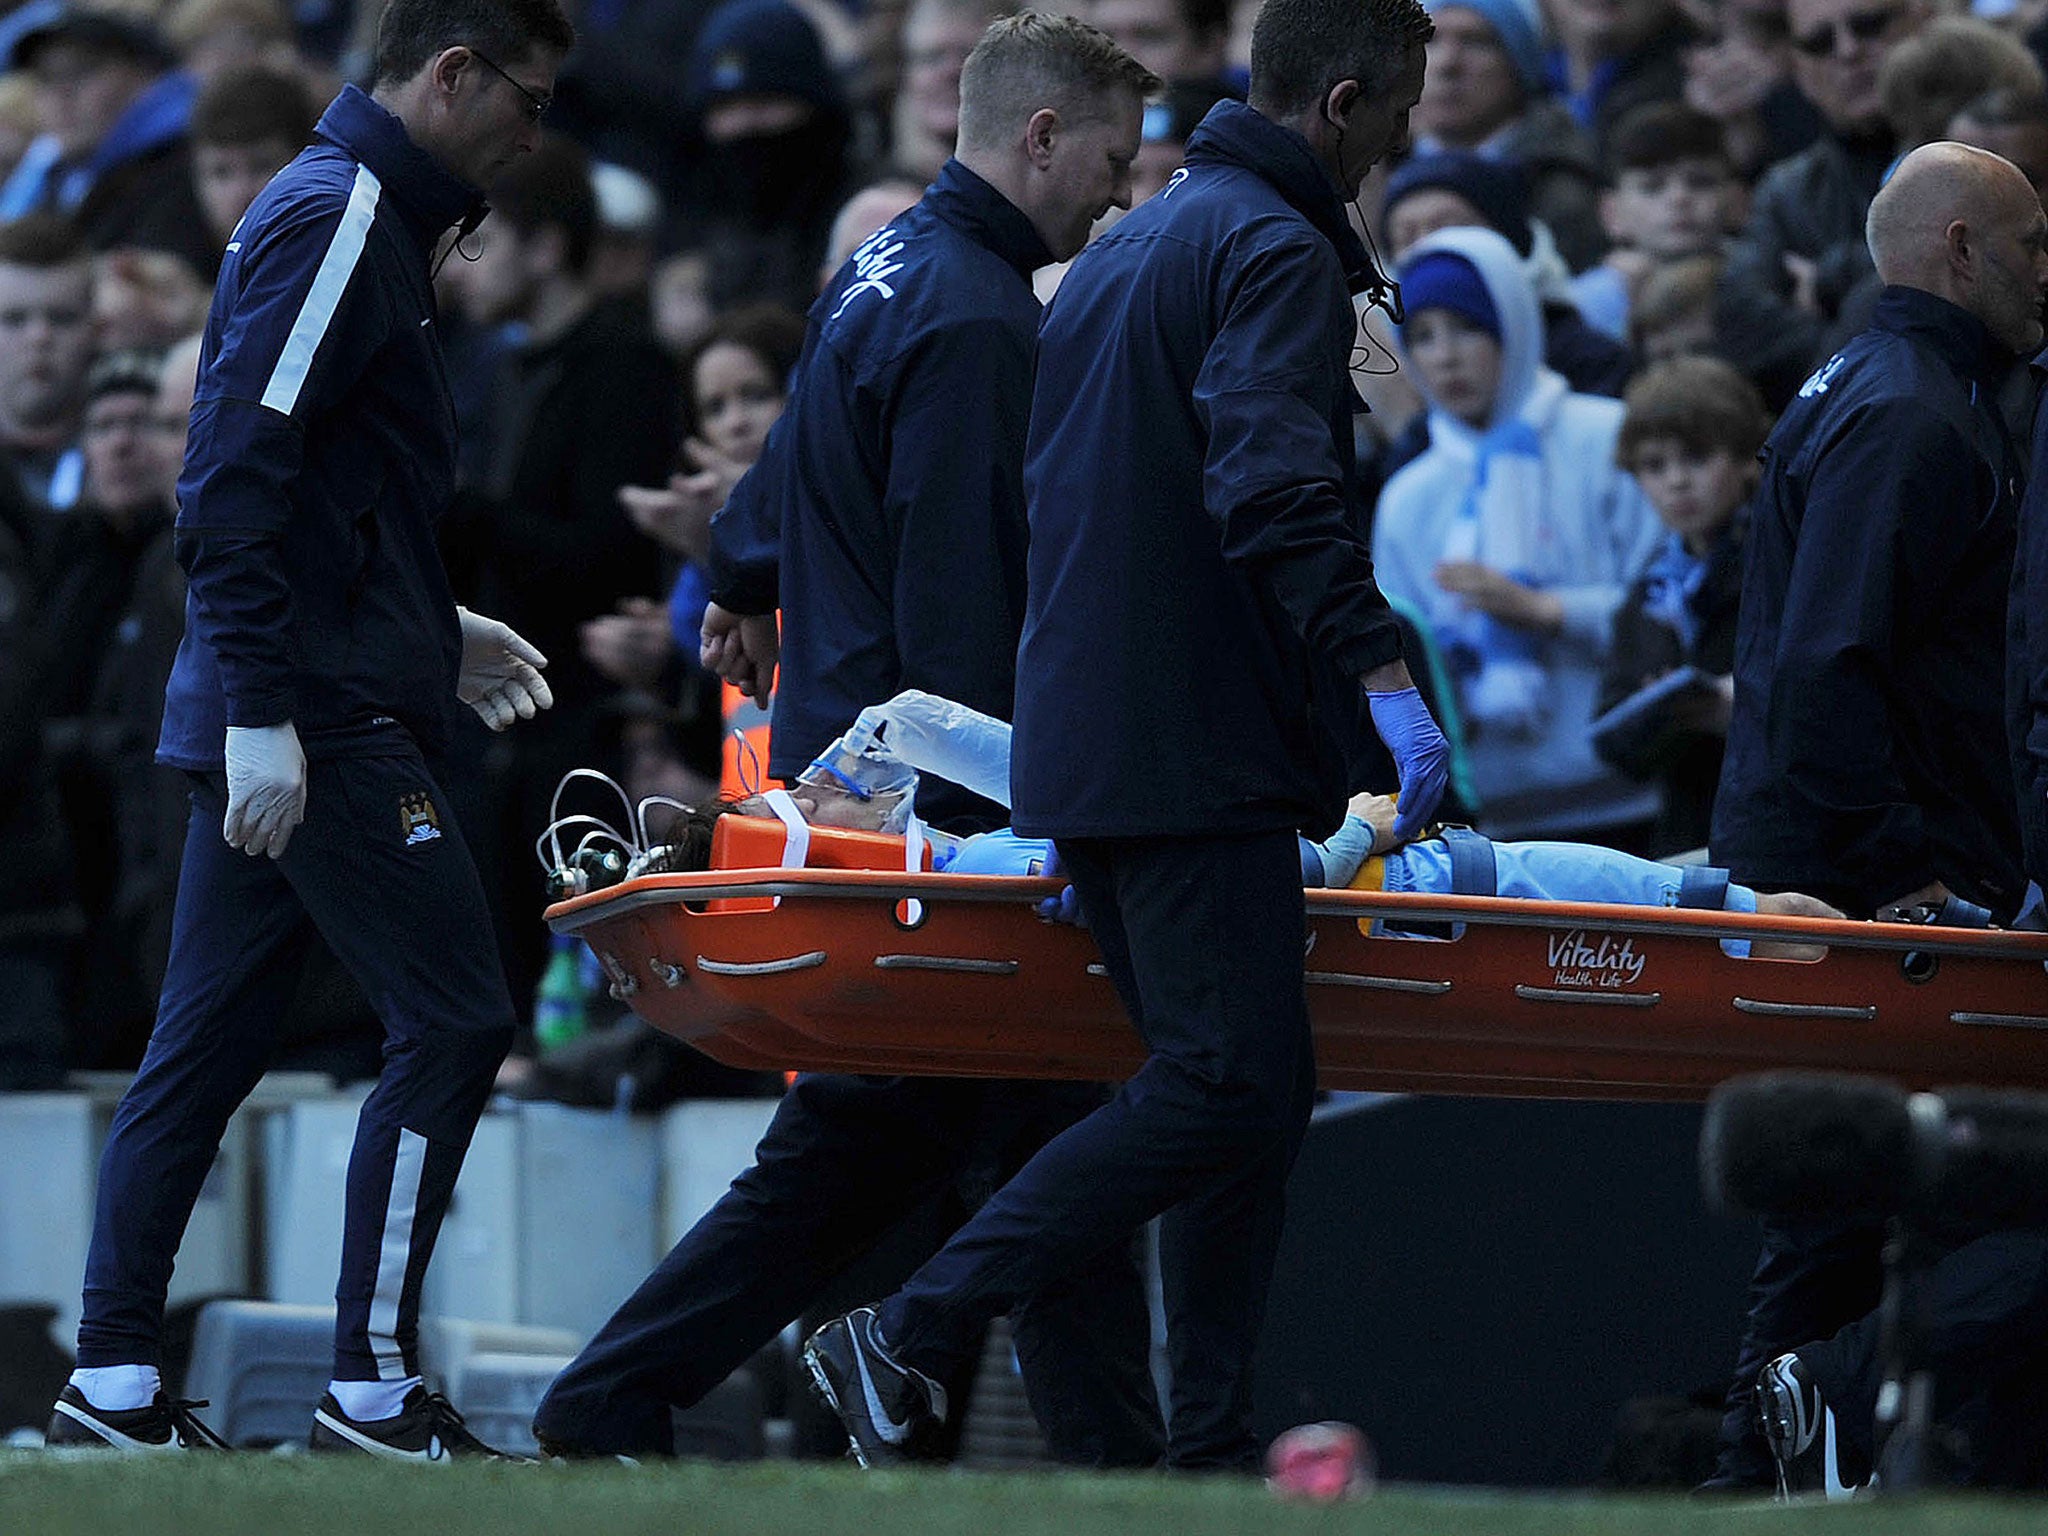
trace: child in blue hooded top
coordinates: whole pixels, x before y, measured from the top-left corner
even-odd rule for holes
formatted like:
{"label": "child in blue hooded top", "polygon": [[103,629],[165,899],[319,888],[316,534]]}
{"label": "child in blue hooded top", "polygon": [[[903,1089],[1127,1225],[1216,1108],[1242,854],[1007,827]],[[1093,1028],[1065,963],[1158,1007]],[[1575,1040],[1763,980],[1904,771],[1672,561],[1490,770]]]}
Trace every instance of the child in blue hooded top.
{"label": "child in blue hooded top", "polygon": [[1592,835],[1645,822],[1657,809],[1656,789],[1621,778],[1595,755],[1588,731],[1621,597],[1657,547],[1661,530],[1649,501],[1614,457],[1624,410],[1617,401],[1577,394],[1541,363],[1540,313],[1534,292],[1509,242],[1489,230],[1454,227],[1417,242],[1400,271],[1407,316],[1400,335],[1409,366],[1429,402],[1431,447],[1388,481],[1376,513],[1373,555],[1382,589],[1420,611],[1452,662],[1483,827],[1498,836]]}

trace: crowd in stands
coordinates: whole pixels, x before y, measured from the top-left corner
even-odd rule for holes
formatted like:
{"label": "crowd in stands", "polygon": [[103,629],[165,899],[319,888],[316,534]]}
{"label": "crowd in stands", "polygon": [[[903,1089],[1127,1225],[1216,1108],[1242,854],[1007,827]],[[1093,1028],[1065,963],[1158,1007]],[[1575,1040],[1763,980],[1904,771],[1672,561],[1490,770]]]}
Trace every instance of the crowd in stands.
{"label": "crowd in stands", "polygon": [[[1360,341],[1359,519],[1370,527],[1380,580],[1430,656],[1438,712],[1459,750],[1462,815],[1500,836],[1573,837],[1659,857],[1703,846],[1728,724],[1746,506],[1771,413],[1872,313],[1878,291],[1864,216],[1889,167],[1914,146],[1946,137],[1995,151],[2048,184],[2048,5],[1979,0],[1977,14],[1941,14],[1929,0],[1431,0],[1436,29],[1411,150],[1370,180],[1356,214],[1403,285],[1405,316],[1368,316]],[[541,146],[487,190],[494,212],[439,268],[441,336],[462,433],[463,482],[442,534],[456,596],[505,621],[548,654],[554,710],[502,739],[470,720],[452,792],[493,898],[513,996],[532,999],[549,960],[534,842],[562,774],[583,765],[694,804],[750,785],[726,738],[747,703],[697,663],[708,525],[778,416],[820,281],[919,196],[951,152],[961,62],[1005,0],[585,0]],[[187,811],[179,777],[152,758],[184,605],[173,525],[181,451],[212,278],[250,200],[307,139],[336,89],[364,75],[379,7],[373,0],[29,0],[0,16],[0,862],[0,1087],[49,1086],[68,1069],[132,1067],[149,1032]],[[1147,111],[1135,196],[1166,187],[1193,126],[1246,83],[1252,0],[1071,0],[1169,84]],[[339,965],[325,961],[299,993],[281,1060],[373,1074],[379,1034]],[[1703,681],[1631,729],[1594,732],[1595,719],[1686,666]],[[2020,369],[2006,405],[2023,444],[2032,400]]]}

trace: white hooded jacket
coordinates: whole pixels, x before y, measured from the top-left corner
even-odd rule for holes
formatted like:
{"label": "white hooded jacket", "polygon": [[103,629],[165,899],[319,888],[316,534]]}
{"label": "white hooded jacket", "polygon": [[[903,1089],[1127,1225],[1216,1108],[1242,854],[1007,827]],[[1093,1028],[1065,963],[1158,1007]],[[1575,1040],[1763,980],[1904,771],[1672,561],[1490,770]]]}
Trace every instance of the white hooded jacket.
{"label": "white hooded jacket", "polygon": [[1478,432],[1430,400],[1431,447],[1388,481],[1375,514],[1373,555],[1380,588],[1420,611],[1449,650],[1483,631],[1465,603],[1436,585],[1434,568],[1445,559],[1475,559],[1560,598],[1566,617],[1561,634],[1528,644],[1523,657],[1482,663],[1461,681],[1472,777],[1484,829],[1502,838],[1559,835],[1650,817],[1656,810],[1657,790],[1616,775],[1594,752],[1587,732],[1612,639],[1612,619],[1629,584],[1661,544],[1664,530],[1638,485],[1614,460],[1624,408],[1614,400],[1571,393],[1561,377],[1543,366],[1541,309],[1522,264],[1507,241],[1489,230],[1455,227],[1418,241],[1407,260],[1438,250],[1463,256],[1478,272],[1501,320],[1502,379],[1487,428]]}

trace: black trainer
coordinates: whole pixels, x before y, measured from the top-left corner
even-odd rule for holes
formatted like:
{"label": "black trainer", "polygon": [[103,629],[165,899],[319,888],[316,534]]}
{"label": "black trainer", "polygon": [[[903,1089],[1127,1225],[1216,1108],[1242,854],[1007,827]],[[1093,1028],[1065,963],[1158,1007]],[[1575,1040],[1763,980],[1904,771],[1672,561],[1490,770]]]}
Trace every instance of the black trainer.
{"label": "black trainer", "polygon": [[1860,1465],[1839,1434],[1834,1413],[1796,1353],[1786,1353],[1768,1363],[1759,1372],[1755,1386],[1755,1403],[1758,1425],[1776,1463],[1779,1498],[1788,1499],[1819,1495],[1830,1501],[1848,1499],[1869,1477],[1869,1467]]}
{"label": "black trainer", "polygon": [[228,1450],[228,1445],[191,1411],[208,1405],[207,1401],[171,1399],[159,1390],[150,1405],[136,1410],[107,1410],[93,1406],[76,1387],[67,1383],[57,1400],[44,1443],[54,1449],[108,1449],[144,1453],[167,1453],[188,1450]]}
{"label": "black trainer", "polygon": [[400,1412],[393,1417],[370,1421],[355,1420],[344,1413],[332,1393],[324,1394],[314,1416],[309,1443],[311,1451],[325,1453],[360,1452],[387,1459],[424,1463],[440,1462],[459,1458],[528,1463],[532,1459],[493,1448],[473,1434],[447,1397],[416,1385],[407,1395]]}
{"label": "black trainer", "polygon": [[875,1308],[865,1306],[819,1328],[804,1347],[803,1358],[818,1399],[840,1419],[848,1433],[851,1453],[863,1468],[895,1464],[933,1456],[932,1441],[945,1422],[948,1404],[944,1387],[922,1373],[893,1361],[880,1344]]}

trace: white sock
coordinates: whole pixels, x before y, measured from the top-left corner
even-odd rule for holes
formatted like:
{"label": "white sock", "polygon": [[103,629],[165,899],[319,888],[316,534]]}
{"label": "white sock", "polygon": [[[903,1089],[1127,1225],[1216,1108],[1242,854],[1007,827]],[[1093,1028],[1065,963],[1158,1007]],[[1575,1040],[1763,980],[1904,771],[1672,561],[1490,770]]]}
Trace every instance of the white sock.
{"label": "white sock", "polygon": [[396,1381],[332,1380],[327,1389],[347,1417],[358,1422],[369,1422],[395,1417],[402,1409],[405,1398],[412,1389],[422,1384],[422,1377],[412,1376]]}
{"label": "white sock", "polygon": [[93,1407],[112,1412],[129,1411],[150,1406],[161,1389],[160,1369],[156,1366],[131,1364],[94,1368],[78,1367],[71,1375],[70,1382]]}

